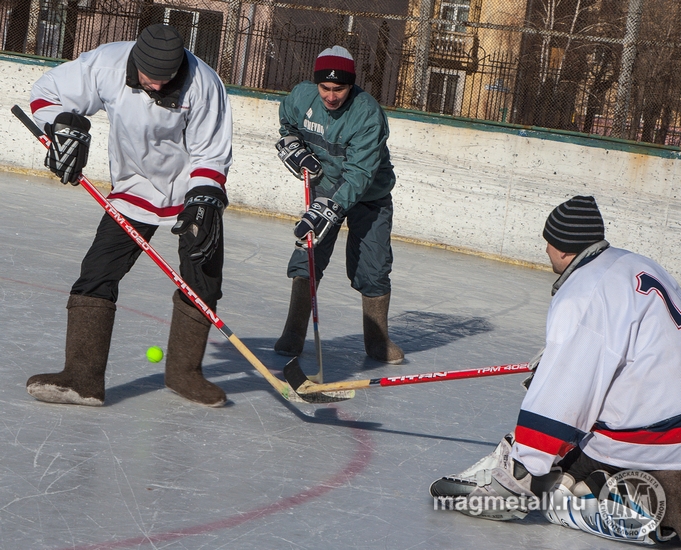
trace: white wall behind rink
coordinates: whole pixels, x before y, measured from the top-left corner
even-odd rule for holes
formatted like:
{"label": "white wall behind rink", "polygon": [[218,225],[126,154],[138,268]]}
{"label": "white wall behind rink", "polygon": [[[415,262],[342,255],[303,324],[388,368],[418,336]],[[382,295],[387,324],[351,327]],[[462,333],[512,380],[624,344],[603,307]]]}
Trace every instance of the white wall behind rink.
{"label": "white wall behind rink", "polygon": [[[541,234],[546,217],[555,205],[577,194],[595,196],[606,222],[606,238],[614,245],[653,257],[681,281],[681,207],[678,150],[611,140],[599,140],[568,133],[470,122],[409,112],[388,112],[391,132],[389,144],[398,181],[393,193],[395,206],[394,235],[513,262],[548,265]],[[234,164],[229,173],[227,188],[231,204],[278,214],[299,215],[303,208],[303,187],[276,158],[274,144],[278,137],[278,96],[229,89],[234,119]],[[9,111],[14,103],[27,110],[31,84],[53,64],[38,60],[4,55],[0,56],[0,88],[6,92],[0,98],[0,164],[11,169],[44,170],[44,149]],[[108,124],[104,113],[93,116],[93,142],[85,174],[92,180],[108,182],[107,138]]]}

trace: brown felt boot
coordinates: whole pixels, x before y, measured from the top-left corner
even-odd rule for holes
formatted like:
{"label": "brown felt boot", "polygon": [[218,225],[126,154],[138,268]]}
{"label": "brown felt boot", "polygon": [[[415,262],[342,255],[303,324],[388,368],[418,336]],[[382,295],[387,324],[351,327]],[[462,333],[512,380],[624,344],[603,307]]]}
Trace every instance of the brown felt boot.
{"label": "brown felt boot", "polygon": [[388,333],[388,323],[387,318],[390,299],[390,293],[379,297],[372,297],[362,296],[363,316],[363,324],[365,348],[367,355],[371,358],[378,361],[391,364],[400,364],[404,358],[404,354],[402,350],[390,340]]}
{"label": "brown felt boot", "polygon": [[297,356],[302,353],[305,341],[311,310],[311,305],[310,284],[309,279],[300,277],[294,277],[292,283],[292,289],[289,309],[287,319],[282,334],[275,344],[274,347],[275,352],[284,356]]}
{"label": "brown felt boot", "polygon": [[665,514],[661,522],[661,526],[674,530],[681,540],[681,470],[667,470],[665,471],[654,471],[650,472],[660,483],[665,493],[666,503],[666,509]]}
{"label": "brown felt boot", "polygon": [[102,406],[105,398],[105,373],[114,321],[116,305],[109,300],[81,295],[71,295],[67,303],[68,317],[65,352],[65,366],[63,372],[51,374],[40,374],[30,377],[27,382],[27,392],[38,400],[55,403],[75,404],[93,406]]}
{"label": "brown felt boot", "polygon": [[211,325],[210,321],[194,306],[185,303],[181,298],[179,289],[173,295],[173,302],[174,306],[168,343],[165,374],[165,386],[186,399],[208,406],[215,407],[223,406],[226,401],[226,396],[223,390],[203,377],[201,366]]}

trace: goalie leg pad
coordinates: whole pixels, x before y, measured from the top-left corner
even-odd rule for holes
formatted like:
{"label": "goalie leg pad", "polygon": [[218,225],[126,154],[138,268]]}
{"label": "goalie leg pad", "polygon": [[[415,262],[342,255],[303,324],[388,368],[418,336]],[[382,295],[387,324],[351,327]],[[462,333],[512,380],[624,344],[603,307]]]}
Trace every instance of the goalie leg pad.
{"label": "goalie leg pad", "polygon": [[512,434],[507,434],[493,452],[460,474],[444,477],[432,483],[430,487],[430,494],[442,503],[443,507],[459,511],[467,515],[502,521],[525,518],[529,510],[529,501],[533,496],[530,487],[532,477],[522,465],[509,457],[514,440]]}
{"label": "goalie leg pad", "polygon": [[647,528],[651,519],[651,512],[638,504],[637,495],[622,495],[621,491],[627,484],[619,484],[617,493],[602,490],[611,476],[607,472],[600,470],[593,473],[584,481],[575,484],[575,480],[568,474],[563,474],[546,492],[542,498],[542,513],[551,523],[583,531],[601,538],[650,546],[671,539],[674,535],[668,532],[664,533],[660,525],[654,525],[652,531]]}

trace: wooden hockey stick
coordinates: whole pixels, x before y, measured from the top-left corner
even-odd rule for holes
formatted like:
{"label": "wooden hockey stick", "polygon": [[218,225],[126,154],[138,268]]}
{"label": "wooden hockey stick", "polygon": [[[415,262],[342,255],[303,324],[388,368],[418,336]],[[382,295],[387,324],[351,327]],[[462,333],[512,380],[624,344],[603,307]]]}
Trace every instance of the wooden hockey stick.
{"label": "wooden hockey stick", "polygon": [[[306,395],[295,395],[291,388],[272,374],[269,370],[201,299],[187,284],[181,277],[114,207],[88,179],[81,174],[78,180],[80,184],[95,200],[119,225],[177,286],[206,317],[238,350],[284,399],[292,401],[298,401],[298,397],[308,403],[325,403],[345,400],[355,395],[344,392],[339,396],[324,394],[312,399]],[[51,141],[19,106],[15,105],[11,108],[11,112],[25,125],[46,148],[50,147]]]}
{"label": "wooden hockey stick", "polygon": [[[310,231],[307,235],[307,247],[308,261],[309,281],[314,334],[316,355],[318,367],[318,372],[308,378],[315,383],[323,383],[323,370],[321,340],[319,329],[319,323],[316,276],[313,240],[313,235]],[[304,182],[305,188],[305,205],[306,211],[310,209],[311,200],[310,181],[309,170],[303,169]]]}
{"label": "wooden hockey stick", "polygon": [[530,372],[529,363],[510,364],[455,371],[445,371],[360,380],[354,380],[322,384],[315,384],[307,378],[298,363],[297,358],[293,358],[284,368],[284,377],[293,389],[301,396],[322,392],[327,392],[366,388],[395,386],[471,378]]}

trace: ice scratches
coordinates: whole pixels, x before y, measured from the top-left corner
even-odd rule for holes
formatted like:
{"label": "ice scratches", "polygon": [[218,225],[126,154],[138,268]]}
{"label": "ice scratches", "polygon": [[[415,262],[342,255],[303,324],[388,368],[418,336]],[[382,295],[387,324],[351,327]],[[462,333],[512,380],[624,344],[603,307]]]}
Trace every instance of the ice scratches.
{"label": "ice scratches", "polygon": [[9,262],[10,265],[13,266],[15,265],[14,254],[14,252],[10,252],[5,259],[6,262]]}
{"label": "ice scratches", "polygon": [[[110,453],[114,461],[115,467],[115,481],[124,506],[128,514],[139,531],[148,541],[153,548],[157,548],[149,536],[148,531],[145,525],[137,498],[127,475],[121,461],[114,452],[110,439],[106,431],[102,430],[102,433],[106,439]],[[132,500],[132,507],[128,504],[128,500],[125,495],[125,489],[127,489]],[[124,483],[121,486],[121,478]]]}
{"label": "ice scratches", "polygon": [[266,428],[264,423],[260,414],[256,408],[250,400],[249,399],[249,403],[251,406],[253,411],[254,411],[263,430],[264,432]]}
{"label": "ice scratches", "polygon": [[[38,498],[49,497],[56,495],[77,491],[81,486],[81,484],[61,490],[53,490],[54,485],[97,455],[82,460],[67,469],[60,471],[54,466],[56,462],[64,459],[61,453],[56,453],[51,459],[49,463],[44,469],[36,485],[30,482],[28,483],[36,490],[36,493],[16,498],[8,502],[0,508],[0,512],[4,512],[23,519],[32,523],[37,520],[30,518],[25,518],[11,511],[10,508],[20,502]],[[34,453],[33,467],[38,469],[40,457],[44,456],[43,449],[57,426],[61,425],[61,419],[54,424],[39,446]],[[38,489],[45,479],[53,474],[57,476],[42,490]],[[18,431],[14,442],[16,442],[19,434]]]}
{"label": "ice scratches", "polygon": [[[54,433],[55,427],[61,425],[61,417],[59,421],[54,424],[47,435],[45,437],[42,442],[36,450],[34,454],[33,467],[36,468],[38,467],[38,460],[42,452],[42,450],[45,445],[50,439],[51,435]],[[41,479],[42,481],[42,476]]]}
{"label": "ice scratches", "polygon": [[16,517],[20,517],[26,521],[35,522],[29,518],[23,517],[10,511],[9,508],[13,505],[20,502],[32,499],[43,497],[50,496],[72,492],[80,488],[80,485],[67,489],[54,491],[50,491],[50,489],[55,482],[63,476],[59,476],[56,480],[49,485],[44,491],[31,495],[16,498],[6,504],[0,508],[0,512],[6,512]]}

